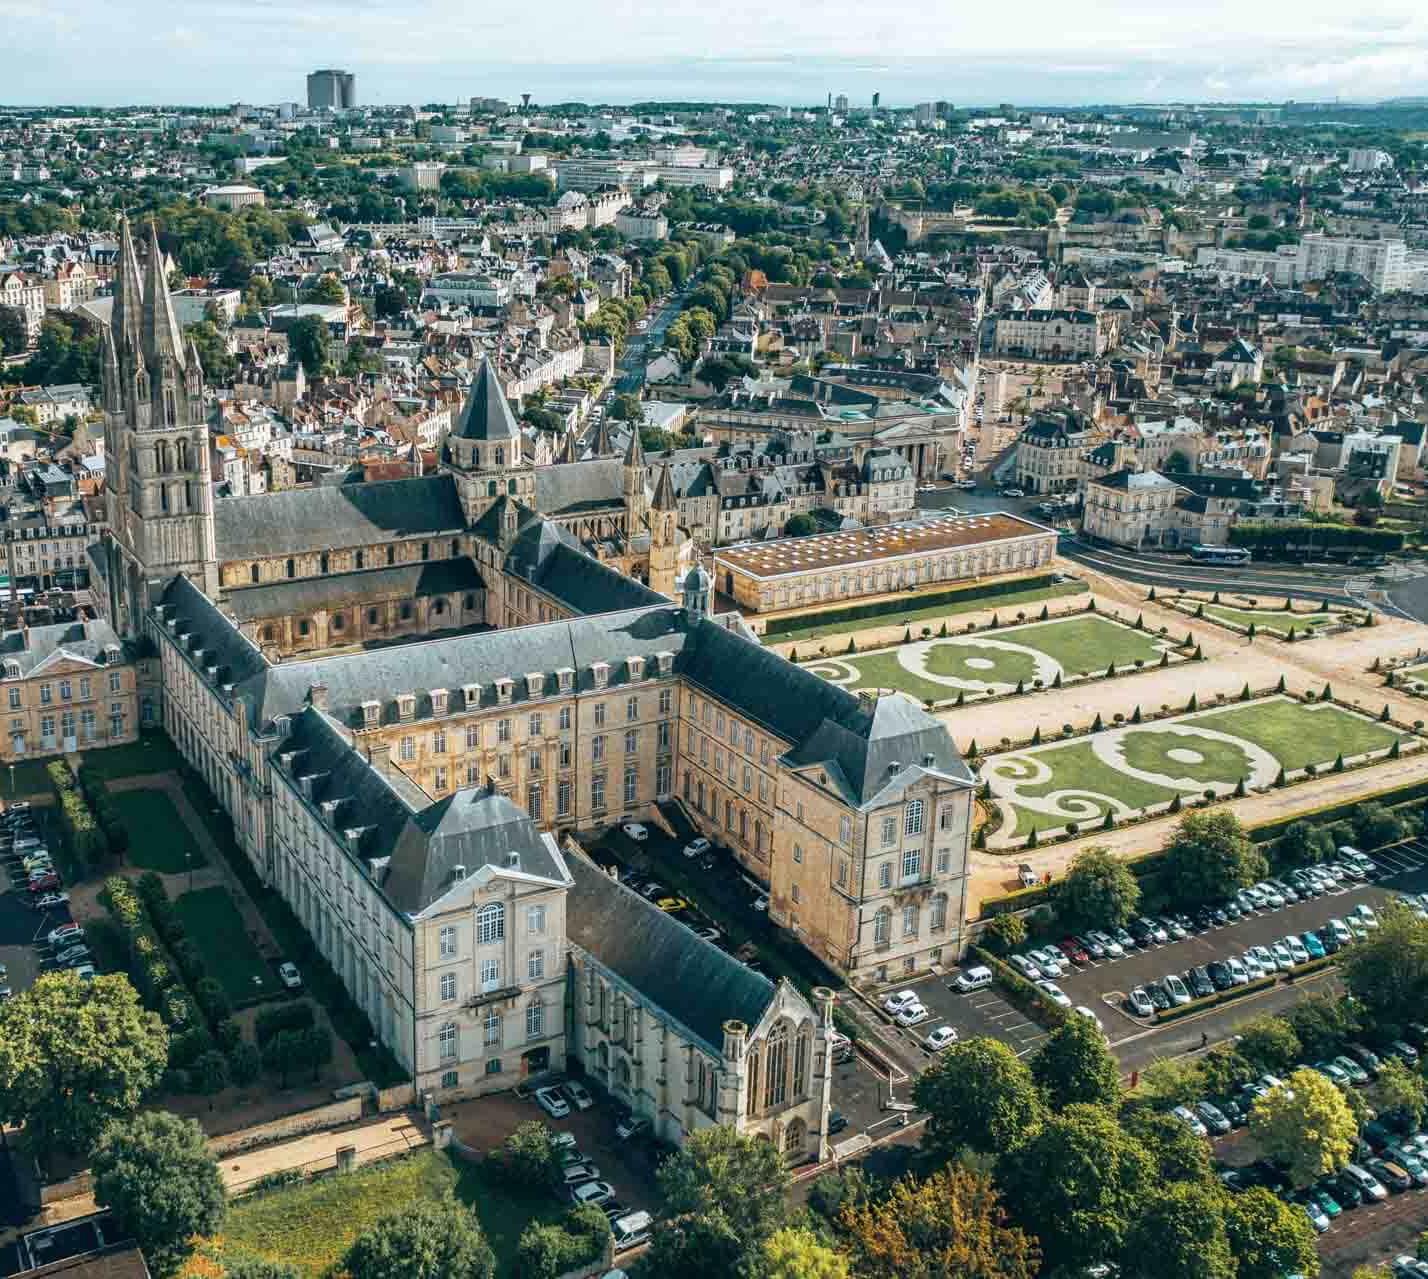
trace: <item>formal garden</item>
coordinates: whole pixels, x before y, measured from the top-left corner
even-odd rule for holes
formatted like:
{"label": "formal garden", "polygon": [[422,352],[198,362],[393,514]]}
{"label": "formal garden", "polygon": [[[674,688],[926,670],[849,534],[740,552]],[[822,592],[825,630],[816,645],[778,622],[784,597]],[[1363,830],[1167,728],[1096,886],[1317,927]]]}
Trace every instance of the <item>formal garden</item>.
{"label": "formal garden", "polygon": [[1090,735],[1063,734],[1061,739],[990,755],[981,762],[981,778],[1003,818],[995,831],[988,830],[987,845],[1009,847],[1051,832],[1075,834],[1106,823],[1179,808],[1196,800],[1240,795],[1399,754],[1422,745],[1415,733],[1326,699],[1302,701],[1282,693],[1250,699],[1247,689],[1243,700],[1211,708],[1196,708],[1148,723],[1139,713],[1106,727],[1099,720]]}
{"label": "formal garden", "polygon": [[823,656],[809,662],[807,668],[824,679],[854,691],[901,691],[928,703],[954,703],[1046,688],[1188,660],[1189,650],[1172,637],[1145,629],[1142,618],[1131,624],[1096,612],[1084,611],[1071,616],[1004,625],[998,620],[975,633],[906,639],[902,644],[866,652]]}
{"label": "formal garden", "polygon": [[[1302,640],[1353,627],[1370,624],[1369,615],[1360,609],[1331,606],[1327,601],[1315,602],[1290,597],[1272,601],[1215,592],[1207,595],[1180,591],[1173,594],[1160,594],[1160,602],[1197,619],[1210,621],[1230,630],[1253,637],[1262,634],[1283,640]],[[1152,588],[1151,599],[1157,598]]]}

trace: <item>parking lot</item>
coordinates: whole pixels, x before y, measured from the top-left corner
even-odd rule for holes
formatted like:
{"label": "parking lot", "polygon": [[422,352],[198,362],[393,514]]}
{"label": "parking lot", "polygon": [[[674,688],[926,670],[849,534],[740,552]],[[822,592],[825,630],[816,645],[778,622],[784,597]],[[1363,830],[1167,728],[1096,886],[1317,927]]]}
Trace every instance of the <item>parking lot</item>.
{"label": "parking lot", "polygon": [[[39,895],[27,892],[22,864],[16,855],[5,857],[6,874],[0,877],[0,989],[17,994],[31,986],[39,973],[53,966],[48,949],[42,942],[50,931],[72,921],[66,905],[38,911],[32,907]],[[40,810],[34,820],[36,830],[44,831],[47,814]]]}

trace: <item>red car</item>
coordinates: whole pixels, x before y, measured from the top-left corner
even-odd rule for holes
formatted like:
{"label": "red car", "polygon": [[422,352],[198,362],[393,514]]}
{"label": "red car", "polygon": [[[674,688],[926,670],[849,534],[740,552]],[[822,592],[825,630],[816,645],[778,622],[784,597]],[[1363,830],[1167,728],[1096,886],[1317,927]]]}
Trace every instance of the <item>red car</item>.
{"label": "red car", "polygon": [[1076,965],[1084,965],[1090,963],[1090,956],[1078,940],[1068,936],[1061,941],[1058,945],[1059,950]]}
{"label": "red car", "polygon": [[60,888],[60,881],[58,874],[50,873],[29,882],[27,886],[29,892],[34,893],[51,891]]}

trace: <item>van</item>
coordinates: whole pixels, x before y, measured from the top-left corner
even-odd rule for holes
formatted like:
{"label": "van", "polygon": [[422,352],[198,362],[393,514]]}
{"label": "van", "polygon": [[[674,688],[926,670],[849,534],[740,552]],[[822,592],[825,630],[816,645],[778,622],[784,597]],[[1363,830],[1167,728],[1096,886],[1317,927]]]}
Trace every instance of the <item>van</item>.
{"label": "van", "polygon": [[1023,888],[1031,888],[1037,886],[1039,881],[1036,873],[1029,863],[1021,863],[1018,868],[1018,880]]}
{"label": "van", "polygon": [[615,1249],[619,1251],[638,1246],[649,1241],[652,1222],[651,1214],[646,1211],[635,1211],[615,1219],[611,1224],[611,1228]]}
{"label": "van", "polygon": [[835,1030],[830,1032],[829,1043],[833,1061],[839,1064],[850,1062],[855,1057],[852,1042],[847,1036]]}
{"label": "van", "polygon": [[993,976],[990,970],[984,966],[974,966],[958,976],[953,984],[953,989],[960,993],[968,994],[988,987],[992,984]]}

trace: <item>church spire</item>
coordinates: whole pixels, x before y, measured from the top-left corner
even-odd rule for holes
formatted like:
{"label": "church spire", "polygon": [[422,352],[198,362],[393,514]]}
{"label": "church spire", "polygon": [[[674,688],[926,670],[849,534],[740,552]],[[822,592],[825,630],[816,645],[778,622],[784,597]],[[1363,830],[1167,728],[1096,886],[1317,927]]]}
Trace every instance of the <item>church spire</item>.
{"label": "church spire", "polygon": [[631,422],[631,439],[624,460],[624,466],[629,467],[638,467],[643,469],[646,465],[644,452],[640,436],[639,422]]}
{"label": "church spire", "polygon": [[160,361],[170,360],[176,369],[182,370],[185,362],[183,341],[173,310],[163,264],[164,256],[158,240],[156,226],[151,221],[145,276],[145,291],[141,326],[144,361],[152,370]]}
{"label": "church spire", "polygon": [[652,510],[657,512],[678,510],[674,492],[670,467],[667,462],[662,465],[652,500]]}
{"label": "church spire", "polygon": [[128,216],[121,216],[118,254],[115,266],[113,301],[110,323],[117,358],[121,363],[127,359],[138,360],[140,352],[140,327],[143,302],[141,278]]}

